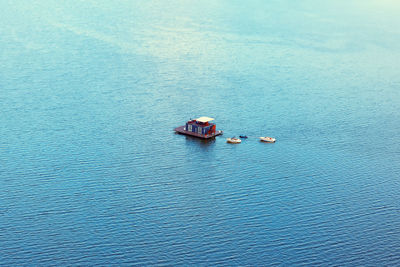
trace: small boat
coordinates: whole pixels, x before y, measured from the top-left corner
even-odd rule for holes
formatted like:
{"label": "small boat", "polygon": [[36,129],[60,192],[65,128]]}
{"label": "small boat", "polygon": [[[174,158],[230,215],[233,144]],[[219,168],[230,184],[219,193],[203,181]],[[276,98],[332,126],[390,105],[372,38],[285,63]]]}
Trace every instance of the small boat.
{"label": "small boat", "polygon": [[277,140],[275,138],[269,137],[259,137],[260,139],[260,141],[271,143],[273,143]]}
{"label": "small boat", "polygon": [[238,137],[245,139],[249,138],[245,135],[241,135]]}
{"label": "small boat", "polygon": [[241,139],[234,137],[230,137],[232,138],[227,138],[227,143],[231,143],[236,144],[241,143]]}

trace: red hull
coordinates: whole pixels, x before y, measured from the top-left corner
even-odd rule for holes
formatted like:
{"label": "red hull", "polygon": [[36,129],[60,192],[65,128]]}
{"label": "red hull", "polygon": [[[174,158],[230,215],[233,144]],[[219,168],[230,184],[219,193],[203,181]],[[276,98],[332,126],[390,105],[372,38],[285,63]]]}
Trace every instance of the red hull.
{"label": "red hull", "polygon": [[207,139],[212,138],[219,135],[221,135],[224,133],[221,131],[216,131],[215,133],[204,135],[188,131],[184,130],[185,126],[181,126],[174,129],[174,131],[178,133],[192,136],[204,139]]}

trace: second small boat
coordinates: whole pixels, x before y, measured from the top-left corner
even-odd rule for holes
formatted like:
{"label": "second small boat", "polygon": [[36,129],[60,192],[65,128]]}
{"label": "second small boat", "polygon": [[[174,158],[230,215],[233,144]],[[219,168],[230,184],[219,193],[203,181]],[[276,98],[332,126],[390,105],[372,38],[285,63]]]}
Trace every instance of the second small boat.
{"label": "second small boat", "polygon": [[260,141],[269,143],[273,143],[277,140],[275,138],[269,137],[259,137],[260,139]]}

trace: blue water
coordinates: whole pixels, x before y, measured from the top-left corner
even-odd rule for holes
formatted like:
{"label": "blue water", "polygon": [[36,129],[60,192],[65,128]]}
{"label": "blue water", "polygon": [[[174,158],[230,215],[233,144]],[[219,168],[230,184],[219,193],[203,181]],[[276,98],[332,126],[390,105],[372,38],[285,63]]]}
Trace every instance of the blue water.
{"label": "blue water", "polygon": [[[95,1],[18,0],[0,2],[0,266],[127,265],[269,266],[274,265],[400,266],[400,60],[400,5],[395,1],[319,1],[315,0],[297,1]],[[172,133],[174,128],[197,116],[212,116],[225,134],[208,142]],[[226,144],[225,138],[242,134],[251,136],[239,145]],[[277,138],[276,144],[260,143],[255,137],[268,135]]]}

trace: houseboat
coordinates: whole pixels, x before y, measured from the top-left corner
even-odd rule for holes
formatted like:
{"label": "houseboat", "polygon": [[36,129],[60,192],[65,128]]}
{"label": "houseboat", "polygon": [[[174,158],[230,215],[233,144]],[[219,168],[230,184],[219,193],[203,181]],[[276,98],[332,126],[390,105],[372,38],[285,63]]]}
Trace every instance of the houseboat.
{"label": "houseboat", "polygon": [[214,120],[215,119],[208,117],[201,117],[196,119],[187,121],[185,125],[175,128],[175,132],[200,138],[206,139],[215,137],[215,136],[223,134],[223,131],[217,130],[216,129],[216,124],[210,122]]}

